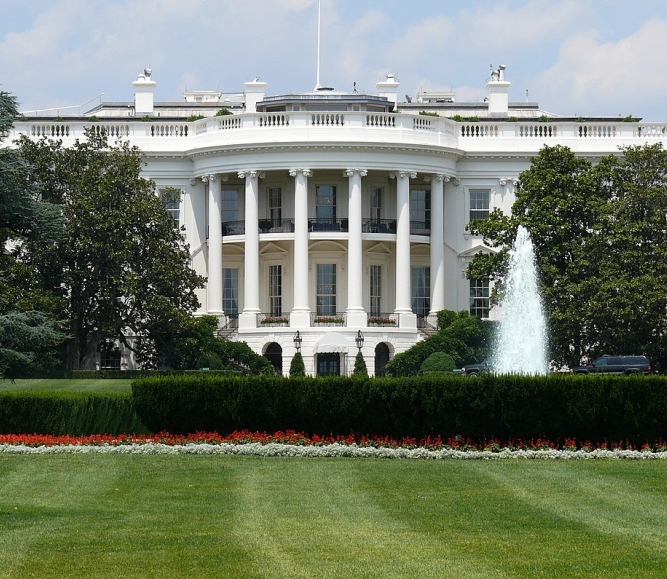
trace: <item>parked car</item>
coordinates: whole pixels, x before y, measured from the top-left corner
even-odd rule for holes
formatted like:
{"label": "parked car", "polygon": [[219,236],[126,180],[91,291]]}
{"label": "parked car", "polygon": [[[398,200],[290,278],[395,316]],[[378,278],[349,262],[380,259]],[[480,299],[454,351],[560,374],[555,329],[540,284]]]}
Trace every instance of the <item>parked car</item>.
{"label": "parked car", "polygon": [[650,361],[646,356],[629,355],[621,356],[609,356],[605,355],[593,361],[591,365],[580,366],[571,368],[572,372],[578,374],[604,373],[615,374],[651,374],[652,372]]}
{"label": "parked car", "polygon": [[482,361],[484,362],[473,364],[469,364],[463,367],[461,371],[462,375],[470,377],[472,376],[476,376],[481,373],[485,372],[490,371],[490,361],[488,360]]}

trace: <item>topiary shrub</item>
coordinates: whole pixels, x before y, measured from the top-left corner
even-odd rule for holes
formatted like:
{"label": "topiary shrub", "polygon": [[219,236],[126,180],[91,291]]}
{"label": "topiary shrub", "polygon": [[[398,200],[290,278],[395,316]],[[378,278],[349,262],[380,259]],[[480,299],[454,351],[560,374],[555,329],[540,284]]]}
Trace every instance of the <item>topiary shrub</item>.
{"label": "topiary shrub", "polygon": [[451,372],[456,368],[456,364],[452,356],[444,352],[433,352],[422,364],[419,370],[423,373],[432,372]]}
{"label": "topiary shrub", "polygon": [[302,356],[300,352],[297,352],[293,358],[290,364],[290,368],[289,373],[290,378],[301,377],[305,377],[305,368]]}
{"label": "topiary shrub", "polygon": [[368,378],[368,373],[366,364],[362,353],[359,351],[355,359],[354,369],[353,370],[352,377],[364,378]]}

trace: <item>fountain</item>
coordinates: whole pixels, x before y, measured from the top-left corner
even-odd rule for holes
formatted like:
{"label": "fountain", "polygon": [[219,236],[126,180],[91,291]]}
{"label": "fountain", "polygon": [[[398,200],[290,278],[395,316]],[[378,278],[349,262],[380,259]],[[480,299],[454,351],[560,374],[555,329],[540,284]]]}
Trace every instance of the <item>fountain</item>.
{"label": "fountain", "polygon": [[503,317],[493,346],[493,372],[500,374],[546,375],[548,369],[547,354],[547,338],[546,323],[541,300],[538,290],[537,275],[533,245],[528,232],[523,226],[519,226],[514,244],[510,251],[508,268],[505,283],[505,291],[502,303]]}

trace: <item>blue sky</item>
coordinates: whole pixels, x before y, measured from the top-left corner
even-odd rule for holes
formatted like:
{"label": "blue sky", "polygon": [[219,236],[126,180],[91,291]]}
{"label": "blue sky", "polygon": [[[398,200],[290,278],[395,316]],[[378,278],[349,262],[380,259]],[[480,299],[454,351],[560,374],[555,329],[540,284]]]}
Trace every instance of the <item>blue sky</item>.
{"label": "blue sky", "polygon": [[[641,116],[648,121],[667,121],[667,0],[411,0],[322,0],[323,16],[321,82],[340,90],[351,90],[355,81],[360,91],[376,93],[375,84],[390,72],[400,80],[400,95],[415,95],[420,90],[456,90],[458,100],[482,101],[491,65],[506,64],[512,102],[530,99],[547,111],[567,115]],[[317,0],[0,0],[0,88],[17,96],[23,110],[79,105],[104,93],[104,101],[132,101],[132,83],[143,67],[152,67],[157,100],[181,100],[184,89],[241,92],[243,83],[258,76],[268,83],[268,94],[311,91],[316,83]]]}

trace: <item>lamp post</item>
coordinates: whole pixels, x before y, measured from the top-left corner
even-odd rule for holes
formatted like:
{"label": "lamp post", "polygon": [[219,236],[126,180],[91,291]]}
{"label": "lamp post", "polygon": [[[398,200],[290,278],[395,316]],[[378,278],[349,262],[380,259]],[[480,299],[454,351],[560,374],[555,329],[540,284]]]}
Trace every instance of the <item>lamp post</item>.
{"label": "lamp post", "polygon": [[298,332],[298,329],[293,339],[294,345],[297,352],[297,353],[300,352],[301,345],[302,341],[299,330]]}
{"label": "lamp post", "polygon": [[355,338],[356,345],[359,350],[360,352],[362,348],[364,343],[364,338],[360,330],[359,330],[356,337]]}

